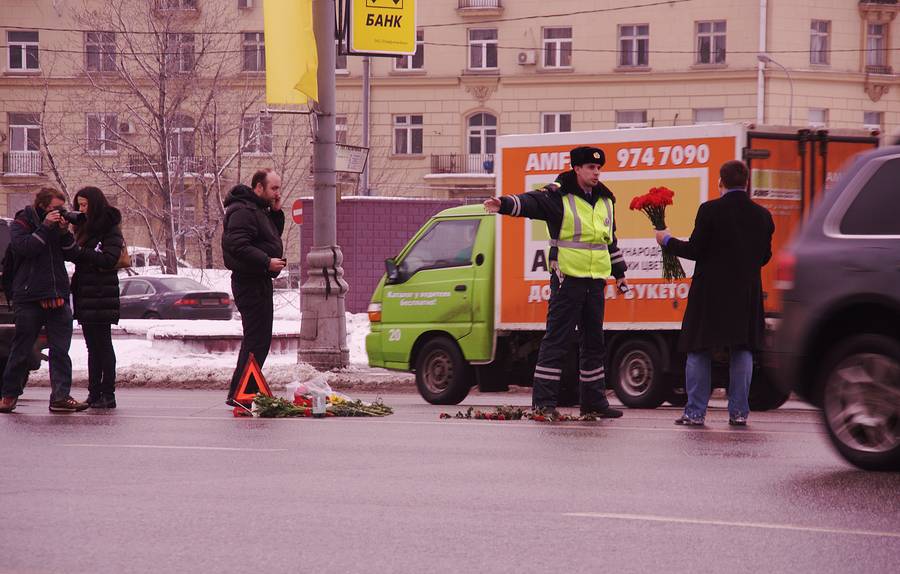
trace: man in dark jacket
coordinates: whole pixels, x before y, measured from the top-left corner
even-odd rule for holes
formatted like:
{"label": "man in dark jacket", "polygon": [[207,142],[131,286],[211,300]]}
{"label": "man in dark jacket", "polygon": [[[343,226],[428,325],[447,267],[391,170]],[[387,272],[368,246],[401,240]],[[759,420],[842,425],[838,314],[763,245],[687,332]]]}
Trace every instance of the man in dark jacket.
{"label": "man in dark jacket", "polygon": [[0,402],[0,412],[8,413],[13,411],[23,390],[29,355],[42,328],[46,328],[49,348],[49,362],[51,389],[49,408],[50,412],[76,412],[88,408],[87,403],[78,402],[70,396],[72,377],[72,367],[69,355],[72,333],[72,312],[69,306],[70,286],[64,260],[73,260],[77,252],[75,241],[60,210],[65,202],[65,196],[54,188],[43,188],[37,195],[34,203],[18,213],[11,227],[11,246],[16,262],[12,299],[15,317],[15,333],[3,378]]}
{"label": "man in dark jacket", "polygon": [[236,306],[241,314],[243,338],[236,367],[232,379],[226,403],[235,407],[234,397],[251,352],[261,368],[270,350],[273,324],[273,278],[277,277],[286,264],[281,237],[284,228],[285,218],[281,206],[281,178],[273,170],[262,170],[255,173],[251,181],[251,187],[237,185],[230,192],[224,203],[226,209],[222,242],[225,266],[232,271],[232,291]]}
{"label": "man in dark jacket", "polygon": [[697,213],[694,230],[686,242],[673,237],[665,230],[657,232],[657,240],[665,251],[682,258],[694,260],[696,264],[679,342],[679,350],[687,353],[686,386],[688,401],[683,415],[675,424],[699,426],[704,424],[707,406],[711,391],[711,352],[727,348],[730,352],[729,425],[746,426],[749,410],[748,397],[753,368],[752,351],[762,348],[765,327],[760,269],[771,259],[771,241],[774,230],[773,220],[768,210],[752,201],[747,191],[749,170],[743,162],[735,160],[724,163],[720,169],[719,189],[722,197],[703,203]]}
{"label": "man in dark jacket", "polygon": [[574,339],[576,324],[581,331],[579,368],[581,414],[607,418],[622,417],[622,411],[610,407],[605,394],[605,362],[606,354],[603,333],[605,292],[607,277],[614,276],[621,289],[626,287],[626,263],[617,245],[613,205],[615,200],[611,191],[599,181],[600,170],[606,161],[604,151],[593,147],[577,147],[570,152],[572,170],[561,174],[556,185],[523,194],[491,198],[483,203],[486,211],[546,221],[551,238],[551,258],[558,284],[550,298],[546,331],[540,347],[533,383],[533,407],[552,419],[557,417],[558,396],[563,364]]}

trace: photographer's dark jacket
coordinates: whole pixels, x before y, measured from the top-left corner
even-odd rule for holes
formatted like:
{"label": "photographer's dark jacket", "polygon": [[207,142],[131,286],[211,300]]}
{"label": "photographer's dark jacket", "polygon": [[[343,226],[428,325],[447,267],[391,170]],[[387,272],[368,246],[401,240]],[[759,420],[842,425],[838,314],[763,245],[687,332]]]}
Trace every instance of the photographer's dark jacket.
{"label": "photographer's dark jacket", "polygon": [[254,193],[252,189],[245,185],[236,185],[230,192],[224,203],[226,210],[224,218],[224,229],[222,239],[223,257],[226,268],[230,269],[237,278],[277,277],[278,273],[268,271],[269,259],[283,258],[283,247],[281,236],[284,229],[285,217],[282,210],[271,210],[269,204]]}
{"label": "photographer's dark jacket", "polygon": [[74,237],[71,233],[54,225],[50,227],[43,225],[43,220],[46,214],[43,210],[37,210],[31,205],[16,214],[14,223],[10,227],[10,241],[16,260],[16,268],[13,284],[13,303],[25,303],[60,298],[68,301],[70,292],[69,280],[64,261],[73,260],[77,250]]}
{"label": "photographer's dark jacket", "polygon": [[75,273],[72,280],[72,290],[74,305],[74,317],[81,323],[118,323],[120,315],[119,284],[118,273],[116,267],[125,242],[120,228],[121,214],[117,208],[109,207],[94,231],[81,240],[77,248]]}

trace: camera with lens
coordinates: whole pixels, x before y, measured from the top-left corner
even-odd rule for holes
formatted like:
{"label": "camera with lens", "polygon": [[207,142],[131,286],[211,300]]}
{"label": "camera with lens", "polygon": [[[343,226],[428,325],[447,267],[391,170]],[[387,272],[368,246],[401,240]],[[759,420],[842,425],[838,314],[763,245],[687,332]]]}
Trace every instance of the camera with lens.
{"label": "camera with lens", "polygon": [[57,210],[62,218],[68,223],[76,225],[82,223],[84,217],[86,217],[82,213],[77,211],[73,212],[69,211],[62,206],[57,208]]}

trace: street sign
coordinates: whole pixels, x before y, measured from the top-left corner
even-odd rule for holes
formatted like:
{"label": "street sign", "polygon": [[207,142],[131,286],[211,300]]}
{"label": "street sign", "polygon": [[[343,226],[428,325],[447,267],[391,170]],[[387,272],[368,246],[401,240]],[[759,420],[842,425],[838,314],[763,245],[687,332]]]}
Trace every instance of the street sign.
{"label": "street sign", "polygon": [[291,211],[293,220],[297,225],[302,225],[303,221],[303,216],[302,199],[297,199],[293,202]]}
{"label": "street sign", "polygon": [[416,50],[415,0],[350,0],[349,21],[349,53],[396,56],[403,55],[413,55]]}
{"label": "street sign", "polygon": [[362,173],[366,164],[369,148],[339,144],[336,144],[336,160],[335,171],[339,172]]}

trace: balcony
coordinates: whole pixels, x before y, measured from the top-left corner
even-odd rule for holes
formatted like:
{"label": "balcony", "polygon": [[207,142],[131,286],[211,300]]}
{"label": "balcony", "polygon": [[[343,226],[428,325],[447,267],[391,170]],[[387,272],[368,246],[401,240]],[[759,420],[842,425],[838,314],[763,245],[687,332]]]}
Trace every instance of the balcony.
{"label": "balcony", "polygon": [[[182,173],[187,174],[207,172],[208,163],[205,158],[193,156],[170,156],[168,159],[168,169],[169,173]],[[128,173],[157,173],[162,171],[162,164],[158,156],[144,156],[140,154],[129,154],[127,157],[127,163],[124,169]]]}
{"label": "balcony", "polygon": [[865,70],[867,74],[892,75],[892,66],[882,65],[866,65]]}
{"label": "balcony", "polygon": [[431,155],[431,174],[494,174],[494,154],[440,154],[442,155]]}
{"label": "balcony", "polygon": [[3,171],[4,175],[39,175],[43,173],[43,167],[42,163],[43,159],[42,154],[38,151],[11,151],[3,154]]}
{"label": "balcony", "polygon": [[458,4],[457,13],[461,16],[465,17],[470,16],[474,17],[491,16],[500,16],[503,12],[502,0],[458,0]]}

